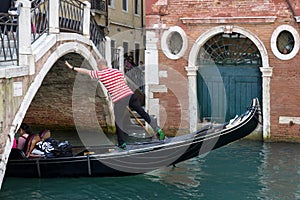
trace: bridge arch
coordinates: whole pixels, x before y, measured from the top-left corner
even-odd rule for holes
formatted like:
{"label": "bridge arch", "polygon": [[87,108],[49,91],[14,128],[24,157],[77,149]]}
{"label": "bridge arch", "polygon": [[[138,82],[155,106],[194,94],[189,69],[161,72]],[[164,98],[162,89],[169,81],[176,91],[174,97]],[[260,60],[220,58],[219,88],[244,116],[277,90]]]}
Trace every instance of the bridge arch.
{"label": "bridge arch", "polygon": [[[4,105],[4,120],[0,124],[1,133],[3,132],[5,136],[3,140],[2,157],[0,163],[0,189],[1,187],[8,159],[15,134],[19,128],[21,123],[25,118],[31,103],[39,93],[39,88],[45,86],[44,81],[48,79],[49,72],[53,72],[61,58],[70,53],[76,53],[86,60],[90,68],[96,69],[96,59],[104,57],[100,54],[105,54],[108,60],[111,55],[104,51],[110,50],[110,44],[105,39],[104,27],[99,27],[96,21],[91,14],[91,4],[87,1],[83,3],[79,1],[74,4],[72,2],[50,1],[38,3],[32,8],[29,0],[22,0],[18,7],[18,15],[10,14],[11,20],[18,23],[7,22],[8,26],[20,31],[11,31],[13,38],[13,45],[2,38],[6,45],[3,47],[10,46],[9,50],[14,53],[9,59],[2,57],[1,61],[17,61],[17,63],[12,63],[12,65],[5,63],[5,67],[1,72],[1,77],[8,80],[7,91],[4,96],[9,98],[14,97],[12,101],[6,101]],[[68,24],[67,26],[62,25],[61,21],[72,19],[71,17],[76,18],[80,25],[75,27]],[[64,13],[77,13],[71,16]],[[109,100],[107,97],[107,105],[111,105]],[[32,27],[40,27],[34,31]],[[15,90],[18,90],[18,94],[14,94]],[[105,10],[103,15],[107,14],[107,10]],[[63,10],[63,12],[58,12],[58,10]],[[104,89],[100,83],[100,88]],[[16,86],[12,84],[16,82]],[[113,110],[110,107],[109,111]]]}
{"label": "bridge arch", "polygon": [[[37,54],[35,55],[38,60],[35,60],[35,65],[41,65],[40,70],[38,66],[36,66],[36,74],[25,95],[17,113],[16,114],[13,121],[13,128],[11,128],[9,134],[12,139],[24,119],[29,107],[42,84],[46,76],[53,66],[63,57],[71,53],[75,53],[82,57],[88,64],[92,69],[97,69],[97,59],[104,58],[98,51],[94,44],[89,41],[91,40],[86,40],[84,36],[78,35],[76,37],[77,39],[69,41],[70,36],[65,39],[57,34],[56,38],[57,42],[50,45],[46,43],[43,46],[39,45],[38,49],[43,49],[43,55],[37,55],[42,52],[37,50]],[[113,124],[113,111],[112,105],[107,94],[106,90],[101,83],[99,85],[104,95],[106,95],[108,110],[108,114],[110,115],[108,123],[109,125]],[[70,73],[74,73],[71,70]],[[51,52],[51,54],[48,53]]]}

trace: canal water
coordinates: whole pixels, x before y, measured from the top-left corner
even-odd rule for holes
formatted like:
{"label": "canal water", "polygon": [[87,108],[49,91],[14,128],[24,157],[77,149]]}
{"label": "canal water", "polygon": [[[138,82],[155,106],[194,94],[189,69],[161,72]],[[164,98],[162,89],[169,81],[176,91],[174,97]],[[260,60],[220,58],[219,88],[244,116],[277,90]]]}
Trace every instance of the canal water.
{"label": "canal water", "polygon": [[162,169],[146,174],[128,177],[102,178],[71,178],[37,179],[5,178],[0,195],[0,200],[31,199],[70,199],[74,200],[91,199],[143,199],[170,199],[174,200],[179,199],[212,200],[239,200],[250,199],[273,200],[300,200],[300,144],[282,143],[266,143],[244,140],[233,143],[222,148],[211,152],[204,156],[200,156],[177,165],[176,167],[170,167]]}

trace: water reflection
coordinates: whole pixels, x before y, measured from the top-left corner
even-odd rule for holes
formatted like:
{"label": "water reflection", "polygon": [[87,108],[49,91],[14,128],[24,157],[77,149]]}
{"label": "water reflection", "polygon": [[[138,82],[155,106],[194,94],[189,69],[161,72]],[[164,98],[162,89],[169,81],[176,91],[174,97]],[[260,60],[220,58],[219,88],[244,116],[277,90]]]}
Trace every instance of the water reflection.
{"label": "water reflection", "polygon": [[[177,167],[168,168],[150,173],[148,179],[155,182],[159,182],[162,184],[175,186],[187,195],[192,194],[202,198],[200,199],[270,199],[274,200],[295,199],[300,199],[300,144],[280,143],[264,143],[260,142],[243,140],[232,144],[212,152],[206,156],[198,157],[178,165]],[[198,199],[193,197],[192,199]]]}
{"label": "water reflection", "polygon": [[264,143],[262,148],[263,162],[261,166],[259,171],[260,175],[260,181],[263,186],[260,192],[261,196],[267,197],[267,199],[300,199],[300,153],[300,144],[272,143]]}
{"label": "water reflection", "polygon": [[65,178],[57,179],[28,179],[6,178],[0,193],[0,199],[20,199],[20,193],[27,199],[128,199],[163,199],[222,200],[260,199],[267,200],[283,200],[292,199],[300,200],[300,144],[276,143],[266,143],[244,140],[233,143],[214,151],[204,156],[198,157],[179,164],[175,167],[169,167],[142,175],[127,177],[87,178],[69,179]]}
{"label": "water reflection", "polygon": [[[197,176],[203,173],[201,173],[201,168],[197,167],[199,164],[198,160],[194,159],[184,163],[174,167],[174,166],[167,168],[165,168],[148,173],[146,174],[151,175],[147,178],[155,182],[159,182],[160,181],[164,184],[168,185],[170,184],[175,186],[180,189],[189,189],[198,187],[200,184],[196,176]],[[189,165],[193,165],[195,166],[193,170],[189,170]]]}
{"label": "water reflection", "polygon": [[248,141],[244,141],[229,145],[229,146],[214,151],[204,156],[195,158],[180,164],[174,168],[168,168],[150,173],[150,180],[162,183],[176,186],[184,196],[192,194],[192,199],[197,199],[195,196],[207,199],[244,199],[244,197],[253,198],[256,196],[259,190],[259,182],[258,167],[261,163],[261,159],[260,152],[262,143],[258,142],[253,143]]}
{"label": "water reflection", "polygon": [[[183,163],[175,167],[171,167],[158,170],[147,174],[146,179],[163,186],[166,188],[170,188],[174,186],[177,188],[172,190],[172,194],[169,194],[175,199],[199,199],[203,197],[203,192],[199,191],[200,181],[200,177],[202,173],[200,171],[202,168],[198,167],[199,163],[195,158],[191,160]],[[191,171],[189,166],[196,166]]]}

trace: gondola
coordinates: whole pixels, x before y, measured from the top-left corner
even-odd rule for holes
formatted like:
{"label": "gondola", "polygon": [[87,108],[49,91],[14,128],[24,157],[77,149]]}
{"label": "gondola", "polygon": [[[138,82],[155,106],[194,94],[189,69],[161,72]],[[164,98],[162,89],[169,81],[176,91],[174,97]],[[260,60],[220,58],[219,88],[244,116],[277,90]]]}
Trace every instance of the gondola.
{"label": "gondola", "polygon": [[162,141],[156,140],[144,142],[137,142],[127,145],[127,149],[124,150],[112,145],[95,147],[86,147],[75,155],[68,157],[44,158],[26,158],[24,153],[16,149],[12,149],[7,166],[6,172],[6,176],[11,177],[43,178],[58,177],[93,177],[116,176],[123,176],[139,174],[149,172],[164,167],[168,167],[221,147],[225,145],[238,140],[248,135],[255,130],[259,122],[260,109],[258,99],[253,99],[251,104],[245,113],[240,116],[233,119],[226,123],[220,125],[210,124],[195,132],[166,139]]}

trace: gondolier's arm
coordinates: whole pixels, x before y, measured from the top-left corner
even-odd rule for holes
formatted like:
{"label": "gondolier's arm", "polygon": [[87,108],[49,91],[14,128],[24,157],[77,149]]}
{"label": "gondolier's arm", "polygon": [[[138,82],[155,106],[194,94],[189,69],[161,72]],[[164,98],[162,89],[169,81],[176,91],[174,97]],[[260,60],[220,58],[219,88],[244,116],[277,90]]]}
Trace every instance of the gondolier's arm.
{"label": "gondolier's arm", "polygon": [[79,72],[77,73],[85,74],[89,75],[89,74],[91,70],[89,70],[85,68],[81,68],[72,66],[71,64],[66,61],[65,62],[65,63],[68,67],[74,71]]}

